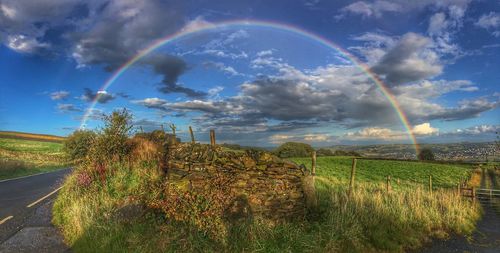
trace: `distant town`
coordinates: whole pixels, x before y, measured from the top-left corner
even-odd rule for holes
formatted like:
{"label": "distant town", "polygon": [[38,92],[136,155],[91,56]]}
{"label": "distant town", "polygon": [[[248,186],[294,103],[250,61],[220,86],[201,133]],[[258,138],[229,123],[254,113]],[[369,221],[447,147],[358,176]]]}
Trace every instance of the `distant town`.
{"label": "distant town", "polygon": [[[419,148],[430,148],[433,152],[437,160],[452,161],[477,162],[486,161],[500,161],[500,152],[499,143],[495,142],[485,142],[483,143],[462,143],[440,144],[421,144]],[[412,145],[404,144],[382,144],[378,145],[354,146],[345,145],[329,147],[333,150],[340,150],[355,151],[366,157],[372,157],[396,159],[416,159],[416,155]]]}

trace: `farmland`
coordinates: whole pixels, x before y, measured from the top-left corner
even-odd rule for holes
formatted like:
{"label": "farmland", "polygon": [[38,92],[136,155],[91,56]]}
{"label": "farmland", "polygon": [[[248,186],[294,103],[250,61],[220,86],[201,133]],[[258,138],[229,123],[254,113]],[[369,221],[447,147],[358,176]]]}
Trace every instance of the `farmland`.
{"label": "farmland", "polygon": [[[357,159],[356,174],[355,178],[356,182],[365,183],[380,183],[385,181],[389,175],[395,184],[399,178],[400,184],[395,186],[415,186],[420,184],[427,185],[429,176],[432,175],[433,187],[456,187],[458,183],[469,177],[471,172],[471,165],[443,164],[406,161],[376,160],[361,159]],[[316,171],[317,175],[345,183],[349,181],[352,162],[352,157],[318,157]],[[293,158],[291,160],[299,164],[303,164],[310,168],[311,162],[311,158]]]}
{"label": "farmland", "polygon": [[[67,165],[66,159],[62,150],[63,145],[60,143],[52,141],[28,140],[23,137],[24,138],[15,138],[15,135],[12,135],[8,138],[0,138],[0,180],[10,178],[45,172],[61,168]],[[33,138],[36,136],[32,135],[29,137]]]}

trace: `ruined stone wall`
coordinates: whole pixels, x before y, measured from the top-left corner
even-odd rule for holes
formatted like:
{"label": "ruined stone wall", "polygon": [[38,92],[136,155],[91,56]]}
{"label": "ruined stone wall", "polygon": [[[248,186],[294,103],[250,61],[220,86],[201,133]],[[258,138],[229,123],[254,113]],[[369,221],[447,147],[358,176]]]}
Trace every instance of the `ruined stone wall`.
{"label": "ruined stone wall", "polygon": [[281,159],[267,152],[249,151],[226,151],[223,147],[200,144],[179,143],[169,148],[166,168],[169,180],[189,190],[206,190],[207,180],[219,174],[227,176],[231,193],[239,203],[233,205],[245,208],[244,216],[260,217],[273,220],[281,220],[304,216],[306,204],[303,182],[309,172],[293,163]]}

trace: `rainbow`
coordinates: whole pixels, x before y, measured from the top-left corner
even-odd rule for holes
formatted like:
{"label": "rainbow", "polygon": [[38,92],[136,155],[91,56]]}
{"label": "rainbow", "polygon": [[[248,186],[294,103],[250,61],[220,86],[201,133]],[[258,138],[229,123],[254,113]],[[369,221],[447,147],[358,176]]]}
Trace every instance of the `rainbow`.
{"label": "rainbow", "polygon": [[[391,104],[398,116],[406,131],[408,136],[418,154],[419,147],[411,126],[399,103],[394,96],[380,78],[371,70],[369,66],[359,60],[346,50],[325,38],[321,36],[298,27],[273,21],[251,20],[232,20],[223,22],[209,23],[205,23],[179,30],[178,32],[156,40],[148,46],[138,52],[135,56],[131,58],[116,70],[106,81],[99,91],[104,92],[131,66],[145,56],[162,46],[171,42],[201,31],[206,31],[224,28],[232,26],[246,26],[268,28],[272,28],[285,31],[304,36],[338,52],[348,59],[362,70],[378,87]],[[95,99],[86,110],[81,123],[80,128],[84,128],[93,110],[97,103],[97,99]]]}

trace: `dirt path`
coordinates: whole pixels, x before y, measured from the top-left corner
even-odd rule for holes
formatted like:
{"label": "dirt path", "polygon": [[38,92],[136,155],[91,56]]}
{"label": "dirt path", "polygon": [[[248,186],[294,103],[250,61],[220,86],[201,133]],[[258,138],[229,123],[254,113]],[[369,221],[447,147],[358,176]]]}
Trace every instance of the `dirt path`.
{"label": "dirt path", "polygon": [[[484,212],[480,221],[478,222],[476,231],[473,234],[470,239],[462,236],[454,236],[448,240],[445,241],[441,240],[434,240],[429,246],[421,248],[417,252],[443,253],[444,252],[466,252],[489,253],[496,253],[500,252],[500,210],[496,210],[494,205],[489,201],[480,201]],[[483,169],[481,184],[481,187],[490,186],[496,186],[495,178],[490,177]]]}

